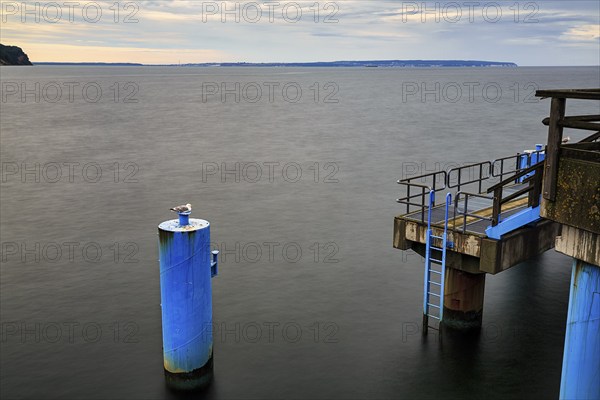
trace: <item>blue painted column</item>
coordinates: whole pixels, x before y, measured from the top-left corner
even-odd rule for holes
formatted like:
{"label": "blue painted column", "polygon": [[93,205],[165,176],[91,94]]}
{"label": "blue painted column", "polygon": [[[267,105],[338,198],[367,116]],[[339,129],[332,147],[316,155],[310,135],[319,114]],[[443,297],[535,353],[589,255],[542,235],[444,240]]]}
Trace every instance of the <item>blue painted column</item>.
{"label": "blue painted column", "polygon": [[580,260],[574,260],[569,301],[562,371],[560,395],[560,399],[600,399],[600,267],[586,263]]}
{"label": "blue painted column", "polygon": [[210,246],[210,222],[203,220],[189,218],[190,212],[179,213],[179,220],[166,221],[159,225],[159,249],[164,366],[166,380],[169,387],[180,390],[191,390],[204,387],[211,381],[213,372],[212,303],[211,277],[216,275],[217,263],[217,252],[211,253]]}

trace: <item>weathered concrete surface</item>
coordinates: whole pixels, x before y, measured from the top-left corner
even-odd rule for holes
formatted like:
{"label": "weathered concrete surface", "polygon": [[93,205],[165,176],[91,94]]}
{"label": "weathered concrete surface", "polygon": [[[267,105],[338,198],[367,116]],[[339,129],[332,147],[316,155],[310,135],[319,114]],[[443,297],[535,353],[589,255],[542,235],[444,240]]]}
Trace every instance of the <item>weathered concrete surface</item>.
{"label": "weathered concrete surface", "polygon": [[[447,267],[457,269],[466,272],[474,274],[478,274],[482,273],[479,268],[480,268],[480,260],[479,258],[463,254],[448,250],[446,257],[446,263]],[[411,243],[411,249],[420,255],[425,259],[426,252],[426,248],[425,244],[414,242],[408,242]]]}
{"label": "weathered concrete surface", "polygon": [[600,235],[580,229],[564,225],[562,229],[561,235],[556,238],[556,250],[567,255],[593,265],[600,266]]}
{"label": "weathered concrete surface", "polygon": [[560,223],[600,234],[600,162],[594,162],[564,157],[560,157],[559,163],[558,180],[556,187],[556,198],[554,202],[543,199],[541,206],[541,216]]}
{"label": "weathered concrete surface", "polygon": [[[406,241],[416,242],[424,244],[426,240],[427,225],[408,220],[405,220],[400,217],[395,217],[394,240],[394,247],[400,249],[404,250],[408,244]],[[454,246],[453,251],[472,256],[479,257],[481,240],[481,236],[470,234],[462,234],[448,230],[448,241],[453,242]],[[443,228],[433,226],[431,230],[435,236],[443,236]]]}
{"label": "weathered concrete surface", "polygon": [[[527,226],[504,235],[502,240],[493,240],[474,234],[448,231],[448,240],[454,244],[452,251],[448,251],[447,258],[447,266],[470,273],[487,273],[496,274],[505,270],[554,247],[555,239],[559,232],[560,225],[549,221],[541,221],[531,226]],[[394,226],[394,247],[401,250],[411,249],[424,257],[427,226],[419,223],[396,216]],[[433,234],[440,237],[443,233],[443,228],[433,227]]]}
{"label": "weathered concrete surface", "polygon": [[479,267],[480,271],[492,274],[496,274],[512,267],[554,247],[556,237],[559,233],[560,229],[560,225],[551,221],[544,220],[539,222],[532,227],[528,226],[503,235],[501,240],[496,240],[487,238],[482,239],[480,263]]}
{"label": "weathered concrete surface", "polygon": [[485,274],[472,274],[451,268],[446,268],[446,280],[444,300],[444,314],[443,323],[445,327],[462,330],[475,329],[481,328],[482,320],[485,285]]}
{"label": "weathered concrete surface", "polygon": [[402,219],[403,218],[396,217],[394,221],[394,231],[393,244],[394,248],[402,250],[409,250],[411,247],[410,243],[406,239],[406,220]]}

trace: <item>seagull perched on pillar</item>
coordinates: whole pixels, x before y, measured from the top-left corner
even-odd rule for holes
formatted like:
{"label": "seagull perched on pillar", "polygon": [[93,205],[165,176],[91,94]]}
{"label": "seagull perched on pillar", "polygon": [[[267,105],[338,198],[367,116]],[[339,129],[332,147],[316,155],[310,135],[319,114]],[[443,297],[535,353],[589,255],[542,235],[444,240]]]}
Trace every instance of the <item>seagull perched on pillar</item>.
{"label": "seagull perched on pillar", "polygon": [[189,204],[177,206],[170,209],[173,212],[182,213],[191,212],[192,208],[191,204],[187,203]]}

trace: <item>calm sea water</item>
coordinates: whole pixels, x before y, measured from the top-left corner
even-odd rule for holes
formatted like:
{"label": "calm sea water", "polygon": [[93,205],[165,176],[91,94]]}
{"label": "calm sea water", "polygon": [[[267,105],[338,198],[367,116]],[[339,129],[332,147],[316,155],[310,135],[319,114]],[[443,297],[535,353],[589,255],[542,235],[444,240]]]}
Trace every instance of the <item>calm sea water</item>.
{"label": "calm sea water", "polygon": [[[215,333],[215,381],[207,391],[193,398],[557,398],[559,388],[571,261],[553,250],[496,276],[487,276],[483,329],[479,335],[449,335],[441,344],[434,335],[420,337],[423,259],[391,248],[393,217],[403,211],[395,202],[399,194],[395,181],[408,172],[426,172],[456,164],[510,155],[546,140],[547,131],[540,121],[549,114],[549,102],[530,97],[536,88],[600,87],[600,68],[430,69],[234,69],[78,67],[2,68],[1,139],[2,179],[0,197],[2,256],[0,302],[2,329],[0,369],[3,398],[144,399],[182,398],[165,389],[162,371],[160,302],[156,225],[172,216],[168,207],[189,202],[194,205],[194,216],[212,221],[212,242],[222,251],[219,276],[213,280]],[[568,111],[599,113],[588,104],[571,102]]]}

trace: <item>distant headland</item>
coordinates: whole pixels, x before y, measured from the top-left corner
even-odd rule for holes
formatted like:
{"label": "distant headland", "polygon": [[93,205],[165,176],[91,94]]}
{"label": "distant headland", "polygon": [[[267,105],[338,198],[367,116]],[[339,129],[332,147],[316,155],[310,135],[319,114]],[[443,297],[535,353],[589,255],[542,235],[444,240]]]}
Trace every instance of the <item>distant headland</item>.
{"label": "distant headland", "polygon": [[370,60],[368,61],[345,61],[323,62],[307,62],[285,63],[276,62],[266,63],[249,63],[245,62],[231,63],[201,63],[148,65],[133,63],[93,63],[89,62],[81,63],[53,62],[36,62],[36,65],[61,65],[84,66],[151,66],[174,67],[337,67],[404,68],[445,67],[517,67],[517,64],[510,62],[482,61],[470,60]]}
{"label": "distant headland", "polygon": [[31,66],[32,64],[28,57],[20,47],[14,46],[6,46],[0,43],[0,65],[22,65]]}
{"label": "distant headland", "polygon": [[[366,61],[344,61],[322,62],[301,62],[287,63],[279,62],[259,63],[237,62],[233,63],[229,62],[225,63],[204,63],[170,64],[152,65],[136,63],[116,63],[94,62],[36,62],[36,65],[60,65],[83,66],[130,66],[207,67],[328,67],[399,68],[453,67],[517,67],[517,64],[510,62],[484,61],[472,60],[368,60]],[[33,65],[30,61],[28,57],[20,47],[14,46],[7,46],[0,44],[0,65]]]}

